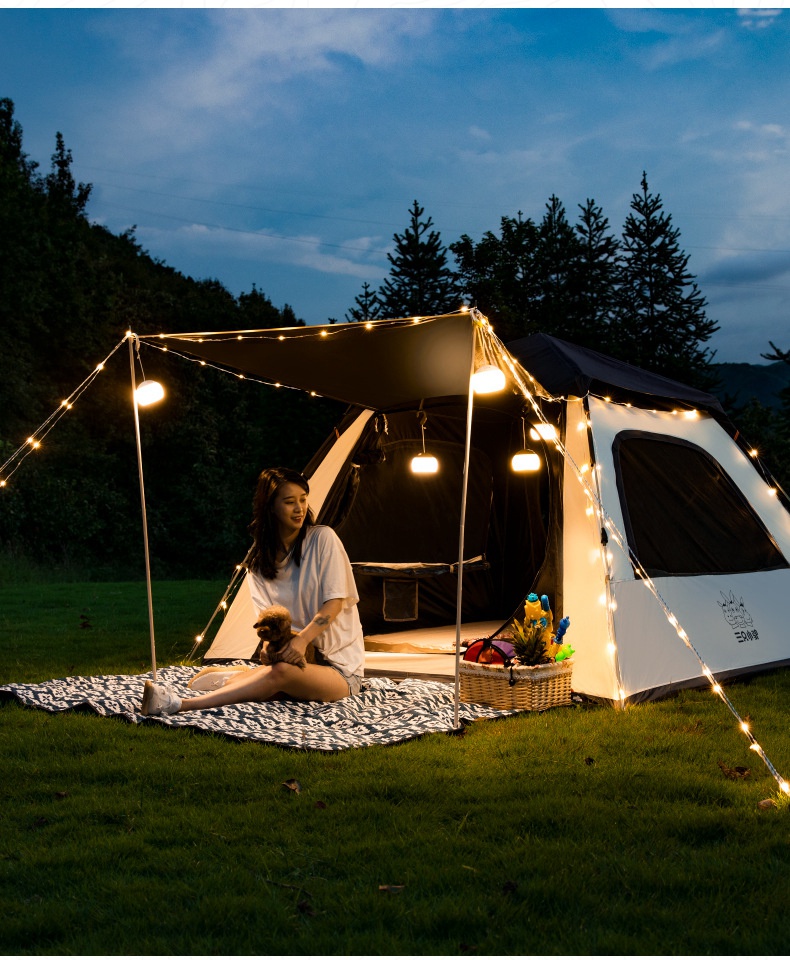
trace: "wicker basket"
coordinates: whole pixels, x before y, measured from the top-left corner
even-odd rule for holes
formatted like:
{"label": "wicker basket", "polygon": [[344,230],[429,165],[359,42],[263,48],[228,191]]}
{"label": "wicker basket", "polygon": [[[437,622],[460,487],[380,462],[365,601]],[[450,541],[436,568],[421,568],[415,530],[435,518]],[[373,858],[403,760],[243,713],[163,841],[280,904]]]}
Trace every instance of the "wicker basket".
{"label": "wicker basket", "polygon": [[540,711],[571,703],[572,660],[568,660],[531,666],[491,664],[463,661],[459,664],[460,676],[460,698],[463,702],[480,704],[503,710],[515,709]]}

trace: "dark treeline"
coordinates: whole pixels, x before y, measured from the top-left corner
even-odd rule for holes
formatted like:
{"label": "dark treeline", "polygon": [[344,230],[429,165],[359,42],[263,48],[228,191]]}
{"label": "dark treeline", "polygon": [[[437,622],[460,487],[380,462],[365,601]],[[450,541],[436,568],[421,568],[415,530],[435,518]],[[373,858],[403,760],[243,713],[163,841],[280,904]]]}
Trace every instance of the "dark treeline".
{"label": "dark treeline", "polygon": [[[447,247],[416,200],[403,233],[395,234],[389,274],[375,292],[366,284],[345,317],[348,321],[450,312],[464,302],[479,306],[505,342],[541,330],[707,389],[717,380],[707,342],[716,330],[679,243],[679,233],[644,176],[619,239],[614,236],[600,208],[588,199],[572,225],[560,200],[551,196],[541,220],[508,216],[476,242],[466,234]],[[193,280],[149,256],[136,241],[133,229],[118,236],[87,219],[91,187],[73,180],[71,153],[58,133],[48,173],[26,156],[12,101],[0,100],[0,461],[5,461],[130,330],[140,333],[295,326],[301,323],[289,305],[278,308],[257,288],[235,298],[215,279]],[[302,467],[343,413],[338,404],[247,382],[143,347],[144,374],[167,384],[167,404],[143,411],[143,441],[152,560],[157,577],[223,577],[245,555],[252,488],[259,468],[272,462]],[[0,546],[6,562],[71,569],[74,576],[128,579],[142,572],[142,537],[127,347],[124,343],[85,394],[0,492]],[[754,404],[741,411],[746,435],[774,450],[773,467],[781,474],[790,464],[790,399],[775,415]],[[790,359],[772,344],[772,359]]]}
{"label": "dark treeline", "polygon": [[[488,231],[477,243],[467,234],[446,248],[416,200],[410,211],[410,223],[403,234],[395,234],[395,253],[389,255],[391,272],[376,292],[366,284],[346,319],[356,321],[377,317],[448,312],[461,300],[477,306],[491,321],[499,337],[507,342],[537,332],[551,334],[702,388],[715,384],[711,352],[705,345],[719,327],[705,313],[706,302],[688,268],[688,257],[679,246],[679,231],[663,208],[661,197],[651,193],[645,173],[619,239],[615,237],[601,208],[590,198],[580,207],[577,222],[572,224],[561,201],[552,195],[539,222],[519,215],[502,217],[498,232]],[[448,253],[455,257],[455,268],[450,267]]]}
{"label": "dark treeline", "polygon": [[[0,463],[4,462],[84,379],[130,329],[139,334],[215,329],[244,329],[300,325],[291,307],[277,308],[257,289],[235,298],[216,280],[194,281],[146,255],[130,231],[117,237],[85,217],[91,188],[73,181],[70,153],[58,134],[50,172],[43,175],[22,150],[22,130],[9,100],[0,100]],[[302,468],[342,413],[341,406],[290,390],[274,390],[143,347],[141,356],[146,376],[165,382],[168,402],[141,412],[149,533],[156,577],[224,577],[245,555],[254,481],[262,466],[279,462]],[[23,561],[72,570],[74,576],[127,579],[141,575],[143,556],[128,349],[125,343],[81,398],[0,492],[0,541],[7,571]]]}

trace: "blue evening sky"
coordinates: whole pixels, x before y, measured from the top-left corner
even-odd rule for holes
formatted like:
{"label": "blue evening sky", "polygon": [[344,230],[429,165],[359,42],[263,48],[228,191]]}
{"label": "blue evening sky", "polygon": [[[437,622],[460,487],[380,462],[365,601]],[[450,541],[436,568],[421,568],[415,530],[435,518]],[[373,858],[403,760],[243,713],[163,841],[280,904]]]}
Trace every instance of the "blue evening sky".
{"label": "blue evening sky", "polygon": [[563,200],[572,221],[587,197],[597,200],[618,236],[644,169],[671,216],[720,332],[712,341],[718,360],[758,362],[771,341],[790,349],[790,175],[790,14],[781,9],[605,9],[433,8],[410,3],[398,8],[80,8],[8,8],[0,10],[0,96],[13,99],[27,152],[46,172],[58,130],[73,153],[75,177],[94,185],[89,214],[117,234],[135,224],[137,238],[150,254],[193,278],[216,278],[236,294],[256,286],[280,307],[287,302],[308,324],[343,318],[366,281],[375,289],[387,273],[393,234],[407,226],[409,206],[417,198],[447,245],[466,232],[475,239],[519,211],[538,220],[551,193]]}

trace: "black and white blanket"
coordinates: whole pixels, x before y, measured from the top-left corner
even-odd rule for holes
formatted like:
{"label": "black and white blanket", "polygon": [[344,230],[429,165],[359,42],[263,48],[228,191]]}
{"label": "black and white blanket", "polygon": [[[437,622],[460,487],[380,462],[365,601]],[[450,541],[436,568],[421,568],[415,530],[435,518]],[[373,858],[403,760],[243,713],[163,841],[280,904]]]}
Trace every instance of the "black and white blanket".
{"label": "black and white blanket", "polygon": [[[390,745],[434,732],[448,732],[454,729],[453,686],[442,683],[409,679],[397,683],[383,678],[366,679],[359,694],[335,703],[302,702],[289,700],[261,703],[246,703],[164,717],[143,717],[139,711],[145,679],[151,679],[151,673],[127,676],[68,677],[37,684],[9,684],[0,686],[0,696],[12,697],[27,706],[54,712],[76,709],[88,709],[102,716],[116,716],[134,723],[158,723],[173,727],[186,727],[239,739],[256,741],[277,746],[330,752],[376,744]],[[175,666],[158,669],[157,680],[173,686],[179,695],[188,696],[187,682],[198,672],[194,667]],[[501,711],[475,704],[461,703],[459,715],[462,722],[506,716],[517,711]]]}

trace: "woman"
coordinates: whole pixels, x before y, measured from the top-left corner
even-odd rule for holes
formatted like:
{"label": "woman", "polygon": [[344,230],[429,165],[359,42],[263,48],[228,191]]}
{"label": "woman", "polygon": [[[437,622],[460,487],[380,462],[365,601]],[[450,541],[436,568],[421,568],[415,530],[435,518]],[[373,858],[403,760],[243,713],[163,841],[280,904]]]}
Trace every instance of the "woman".
{"label": "woman", "polygon": [[254,539],[247,578],[255,607],[260,611],[279,603],[290,611],[295,634],[290,645],[302,656],[312,643],[316,661],[301,668],[285,661],[232,673],[219,688],[183,700],[169,687],[146,680],[141,712],[145,715],[165,715],[250,701],[265,701],[281,693],[303,700],[333,702],[360,691],[364,665],[364,641],[357,608],[358,597],[353,574],[344,546],[331,528],[315,524],[308,505],[309,485],[301,473],[283,468],[267,468],[260,474],[255,495],[250,530]]}

